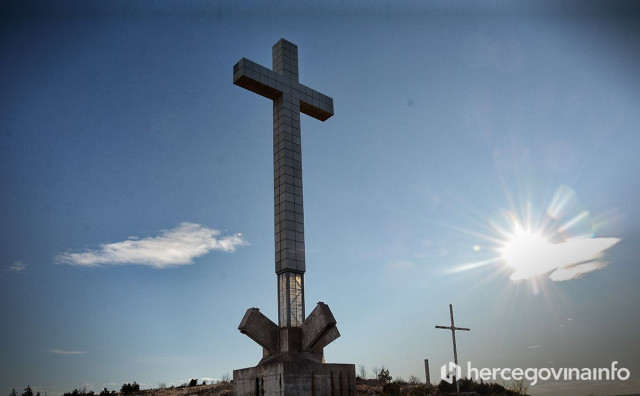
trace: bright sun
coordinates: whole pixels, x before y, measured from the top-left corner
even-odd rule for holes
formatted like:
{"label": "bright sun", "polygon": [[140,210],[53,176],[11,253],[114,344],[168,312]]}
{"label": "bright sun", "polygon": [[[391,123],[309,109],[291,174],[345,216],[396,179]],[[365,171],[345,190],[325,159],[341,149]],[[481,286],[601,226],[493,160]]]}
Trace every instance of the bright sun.
{"label": "bright sun", "polygon": [[[619,242],[621,238],[609,237],[596,237],[596,224],[587,210],[577,204],[574,191],[570,187],[560,186],[548,204],[543,206],[544,210],[534,211],[531,202],[525,201],[521,211],[501,209],[497,211],[488,218],[488,224],[492,233],[488,235],[474,234],[488,239],[492,244],[490,250],[498,254],[486,259],[464,264],[454,269],[455,273],[499,262],[508,269],[510,280],[517,281],[531,279],[535,287],[538,279],[548,278],[552,281],[565,281],[579,278],[589,273],[602,269],[608,265],[604,255],[605,251]],[[486,250],[480,245],[473,245],[473,251],[481,253]]]}
{"label": "bright sun", "polygon": [[546,255],[552,244],[540,233],[535,232],[517,227],[513,234],[504,242],[502,247],[498,249],[504,262],[515,271],[512,276],[512,279],[525,279],[540,273],[544,266],[541,262],[541,258]]}

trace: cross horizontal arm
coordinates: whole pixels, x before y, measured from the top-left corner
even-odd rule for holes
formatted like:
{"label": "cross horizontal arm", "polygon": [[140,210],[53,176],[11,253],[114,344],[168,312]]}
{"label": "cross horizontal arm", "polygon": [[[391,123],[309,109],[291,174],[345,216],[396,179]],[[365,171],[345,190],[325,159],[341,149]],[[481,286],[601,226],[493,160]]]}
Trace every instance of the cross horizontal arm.
{"label": "cross horizontal arm", "polygon": [[326,120],[334,114],[333,103],[333,99],[302,84],[287,78],[280,74],[243,57],[233,68],[233,83],[239,86],[272,100],[284,94],[299,102],[300,108],[300,112],[322,121]]}
{"label": "cross horizontal arm", "polygon": [[283,93],[285,87],[282,82],[276,83],[277,74],[271,70],[245,58],[243,58],[233,66],[233,83],[248,90],[273,100]]}
{"label": "cross horizontal arm", "polygon": [[470,328],[465,328],[450,326],[435,326],[435,328],[442,329],[453,330],[470,331]]}
{"label": "cross horizontal arm", "polygon": [[298,84],[298,90],[294,90],[294,95],[297,93],[304,93],[304,95],[299,96],[300,104],[300,111],[305,114],[321,121],[324,121],[331,117],[334,113],[333,104],[333,99],[327,96],[309,88],[301,84]]}

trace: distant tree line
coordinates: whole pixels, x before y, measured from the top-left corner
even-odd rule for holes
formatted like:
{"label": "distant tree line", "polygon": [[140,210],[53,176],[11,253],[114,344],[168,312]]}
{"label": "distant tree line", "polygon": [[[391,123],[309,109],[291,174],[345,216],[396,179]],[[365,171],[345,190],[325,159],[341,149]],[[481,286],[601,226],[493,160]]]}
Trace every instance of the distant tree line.
{"label": "distant tree line", "polygon": [[120,390],[120,393],[126,395],[132,394],[136,393],[140,391],[140,385],[138,384],[134,381],[133,384],[127,383],[123,384]]}
{"label": "distant tree line", "polygon": [[[24,392],[20,395],[23,396],[34,396],[33,390],[31,388],[29,384],[24,390]],[[17,392],[16,392],[15,388],[13,388],[10,394],[10,396],[18,396]],[[38,391],[36,394],[36,396],[40,396],[40,392]]]}
{"label": "distant tree line", "polygon": [[[71,392],[66,392],[62,395],[64,396],[95,396],[95,392],[93,391],[87,391],[86,388],[81,389],[83,390],[75,389]],[[99,394],[99,396],[111,396],[115,394],[117,392],[114,390],[110,391],[105,387]]]}
{"label": "distant tree line", "polygon": [[[62,396],[113,396],[117,393],[115,389],[110,391],[105,387],[99,394],[93,391],[87,391],[86,388],[80,389],[75,389],[71,392],[65,392]],[[132,383],[123,383],[120,389],[120,395],[134,395],[140,392],[140,385],[135,381]],[[21,395],[19,395],[14,387],[8,396],[42,396],[39,391],[35,394],[30,386],[27,386]],[[192,387],[199,386],[198,379],[191,379],[189,383],[182,384],[179,388],[184,387]],[[219,382],[230,382],[231,378],[229,374],[225,374]],[[166,384],[161,382],[160,389],[166,389]],[[207,381],[203,380],[200,386],[204,386],[207,385]],[[47,396],[45,391],[45,396]]]}
{"label": "distant tree line", "polygon": [[[126,383],[122,385],[120,393],[124,395],[129,395],[134,394],[140,391],[140,385],[135,382],[132,384]],[[93,391],[87,391],[86,388],[81,389],[83,390],[75,389],[71,392],[65,392],[62,396],[96,396],[96,393]],[[41,396],[41,393],[39,391],[34,395],[33,391],[30,386],[27,386],[21,396]],[[112,396],[116,394],[115,390],[110,391],[105,387],[99,394],[99,396]],[[19,396],[14,387],[8,396]]]}

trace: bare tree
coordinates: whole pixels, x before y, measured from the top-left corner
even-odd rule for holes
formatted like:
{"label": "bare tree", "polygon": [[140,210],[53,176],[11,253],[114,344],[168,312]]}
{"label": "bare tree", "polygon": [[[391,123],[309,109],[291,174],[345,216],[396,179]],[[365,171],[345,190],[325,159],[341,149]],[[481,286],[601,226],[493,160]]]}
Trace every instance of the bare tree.
{"label": "bare tree", "polygon": [[374,379],[378,379],[378,377],[380,370],[378,367],[373,367],[372,372],[372,378]]}
{"label": "bare tree", "polygon": [[364,365],[360,365],[359,368],[359,377],[362,379],[366,379],[366,377],[367,373]]}
{"label": "bare tree", "polygon": [[411,375],[408,380],[408,383],[413,385],[418,384],[420,383],[420,379],[417,377],[413,375]]}
{"label": "bare tree", "polygon": [[526,395],[528,388],[523,379],[519,379],[521,380],[514,380],[509,387],[509,389],[513,391],[519,395]]}

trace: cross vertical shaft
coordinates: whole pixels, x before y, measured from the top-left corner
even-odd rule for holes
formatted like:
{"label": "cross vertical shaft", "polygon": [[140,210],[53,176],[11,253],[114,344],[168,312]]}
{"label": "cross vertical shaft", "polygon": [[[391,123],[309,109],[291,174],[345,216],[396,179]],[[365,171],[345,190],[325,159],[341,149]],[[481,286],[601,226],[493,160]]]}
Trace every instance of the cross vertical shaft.
{"label": "cross vertical shaft", "polygon": [[[305,255],[304,236],[303,192],[302,179],[300,117],[300,104],[289,89],[285,89],[281,95],[273,101],[274,189],[275,261],[278,278],[279,327],[299,327],[305,318],[304,289]],[[272,49],[273,71],[293,83],[298,83],[297,46],[281,39]]]}
{"label": "cross vertical shaft", "polygon": [[451,327],[453,343],[454,358],[454,362],[457,366],[458,363],[457,356],[457,350],[455,336],[455,332],[456,328],[455,327],[453,313],[452,304],[449,304],[450,312]]}
{"label": "cross vertical shaft", "polygon": [[305,256],[304,225],[300,116],[301,112],[320,120],[324,121],[333,115],[333,99],[301,84],[298,80],[298,53],[297,46],[281,38],[272,48],[272,71],[243,57],[234,67],[234,84],[252,91],[273,100],[274,205],[275,259],[275,271],[277,275],[278,293],[279,327],[284,328],[301,326],[305,318],[304,290]]}

